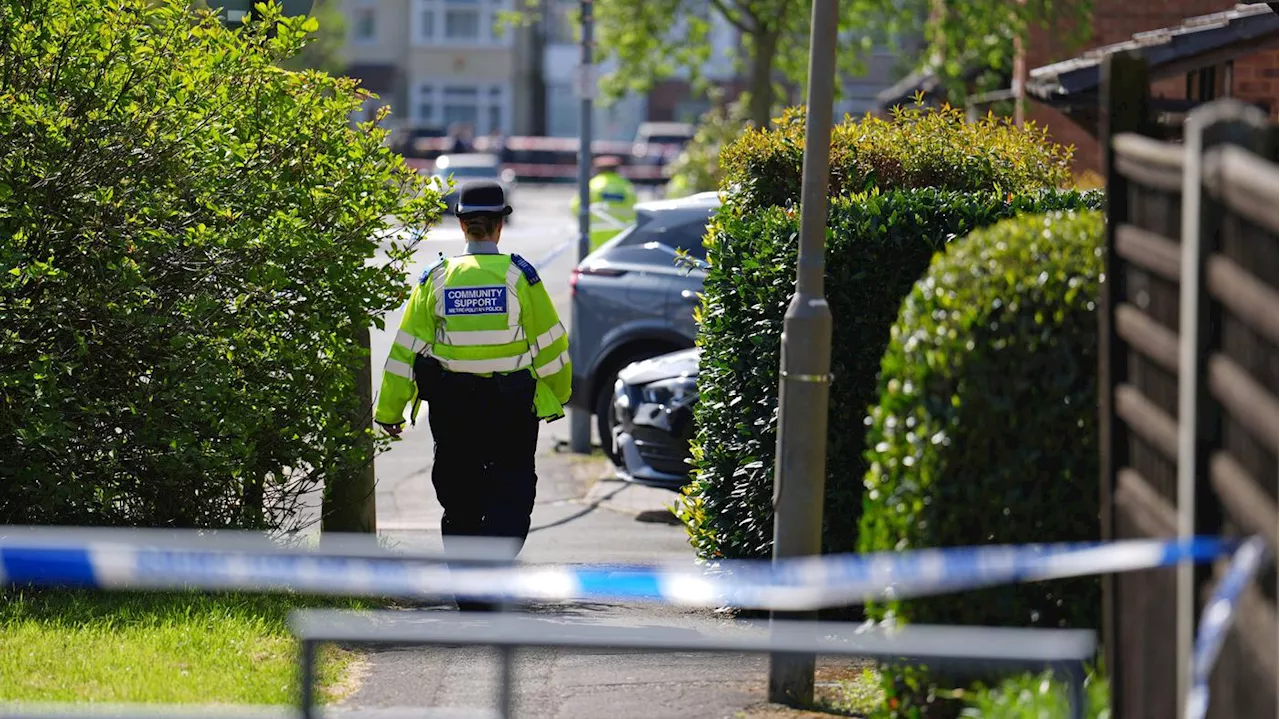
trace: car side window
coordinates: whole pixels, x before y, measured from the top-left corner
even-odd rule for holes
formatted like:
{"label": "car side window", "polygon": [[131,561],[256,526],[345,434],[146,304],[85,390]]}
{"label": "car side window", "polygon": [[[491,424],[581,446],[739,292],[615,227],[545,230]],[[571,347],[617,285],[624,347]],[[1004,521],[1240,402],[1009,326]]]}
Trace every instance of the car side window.
{"label": "car side window", "polygon": [[671,254],[652,244],[656,237],[661,235],[655,229],[654,222],[641,226],[633,226],[624,232],[625,234],[612,249],[607,252],[605,258],[612,262],[620,262],[655,265],[667,265],[671,260]]}
{"label": "car side window", "polygon": [[652,238],[676,250],[682,250],[698,260],[706,260],[706,250],[703,244],[703,238],[705,234],[709,218],[700,218],[698,219],[669,227]]}

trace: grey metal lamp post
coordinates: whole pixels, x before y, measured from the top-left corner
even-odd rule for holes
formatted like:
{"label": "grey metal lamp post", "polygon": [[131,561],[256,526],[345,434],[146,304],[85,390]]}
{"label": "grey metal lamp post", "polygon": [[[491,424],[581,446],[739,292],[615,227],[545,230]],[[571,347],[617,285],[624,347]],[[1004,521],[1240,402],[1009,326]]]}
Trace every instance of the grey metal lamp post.
{"label": "grey metal lamp post", "polygon": [[[833,119],[838,0],[815,0],[812,5],[806,127],[801,196],[801,224],[796,291],[785,315],[780,362],[779,419],[773,499],[775,514],[773,556],[775,561],[784,557],[819,554],[821,548],[831,354],[832,318],[824,292],[824,258],[831,131]],[[769,701],[793,705],[810,703],[813,699],[815,655],[773,654],[770,661]],[[813,612],[789,616],[814,619]],[[771,613],[771,621],[788,615]]]}

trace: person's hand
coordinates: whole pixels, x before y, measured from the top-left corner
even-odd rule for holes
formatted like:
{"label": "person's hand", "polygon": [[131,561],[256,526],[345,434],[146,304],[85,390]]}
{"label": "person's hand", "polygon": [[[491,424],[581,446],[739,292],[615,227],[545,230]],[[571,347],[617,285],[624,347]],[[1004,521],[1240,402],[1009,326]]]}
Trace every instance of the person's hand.
{"label": "person's hand", "polygon": [[376,423],[389,435],[394,438],[398,438],[403,432],[402,423],[392,424],[388,424],[380,422]]}

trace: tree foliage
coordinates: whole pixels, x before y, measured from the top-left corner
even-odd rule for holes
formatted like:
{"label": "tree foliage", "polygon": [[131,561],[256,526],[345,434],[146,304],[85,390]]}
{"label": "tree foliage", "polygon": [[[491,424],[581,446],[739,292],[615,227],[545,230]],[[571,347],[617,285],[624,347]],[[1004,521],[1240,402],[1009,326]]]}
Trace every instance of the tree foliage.
{"label": "tree foliage", "polygon": [[[657,82],[686,71],[695,82],[703,79],[699,73],[712,56],[713,19],[721,21],[738,33],[742,41],[728,45],[733,67],[748,82],[749,118],[759,127],[766,126],[780,95],[778,83],[786,81],[803,87],[806,72],[811,4],[800,0],[656,0],[639,3],[628,0],[598,0],[594,3],[596,23],[595,39],[600,59],[614,59],[618,68],[601,82],[606,97],[619,97],[627,92],[646,92]],[[846,0],[840,3],[842,40],[838,54],[839,76],[858,75],[864,68],[866,53],[879,41],[897,31],[902,14],[884,12],[878,0]]]}
{"label": "tree foliage", "polygon": [[282,526],[302,493],[367,461],[368,423],[353,423],[355,388],[366,353],[352,337],[405,298],[403,264],[411,248],[380,238],[393,214],[412,226],[428,226],[437,216],[440,200],[386,147],[376,122],[351,128],[348,117],[363,101],[353,80],[279,68],[317,27],[314,18],[281,19],[273,6],[246,28],[233,32],[179,0],[5,0],[0,6],[0,448],[0,522],[192,526]]}
{"label": "tree foliage", "polygon": [[315,0],[310,16],[316,20],[318,27],[308,38],[307,42],[297,54],[285,59],[282,63],[283,67],[294,70],[314,69],[337,76],[346,70],[346,62],[343,52],[346,40],[347,29],[345,19],[337,0]]}
{"label": "tree foliage", "polygon": [[[615,99],[629,92],[645,93],[659,81],[685,74],[696,82],[704,79],[700,73],[714,53],[711,41],[714,20],[729,26],[741,39],[728,47],[737,76],[747,81],[751,121],[764,128],[780,96],[778,83],[787,82],[803,88],[808,66],[811,3],[795,0],[654,0],[638,3],[627,0],[595,0],[595,37],[598,60],[614,59],[617,68],[601,82],[606,99]],[[963,99],[966,77],[978,76],[981,90],[1005,80],[1012,65],[1014,37],[1027,38],[1031,28],[1046,28],[1065,49],[1081,44],[1090,34],[1093,0],[855,0],[841,1],[837,77],[850,78],[864,74],[867,52],[878,46],[894,48],[900,55],[900,70],[922,66],[934,69],[952,91],[952,101]],[[923,40],[928,51],[919,54],[916,47]]]}
{"label": "tree foliage", "polygon": [[897,23],[923,19],[925,49],[915,63],[934,72],[942,81],[946,96],[952,103],[961,103],[967,93],[1007,88],[1013,67],[1016,37],[1028,42],[1034,30],[1040,30],[1063,52],[1073,51],[1085,43],[1091,35],[1094,0],[902,0],[884,0],[885,12],[897,11]]}

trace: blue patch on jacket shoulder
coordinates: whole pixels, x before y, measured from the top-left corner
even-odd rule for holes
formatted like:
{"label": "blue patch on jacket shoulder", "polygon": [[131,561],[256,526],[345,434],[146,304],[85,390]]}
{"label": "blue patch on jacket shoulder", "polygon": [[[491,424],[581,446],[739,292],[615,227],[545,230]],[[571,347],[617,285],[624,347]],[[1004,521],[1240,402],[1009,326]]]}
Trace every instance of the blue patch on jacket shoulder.
{"label": "blue patch on jacket shoulder", "polygon": [[425,284],[434,270],[445,263],[447,259],[442,257],[435,263],[424,270],[419,278],[419,284]]}
{"label": "blue patch on jacket shoulder", "polygon": [[521,270],[530,286],[536,285],[540,282],[540,278],[536,270],[532,264],[517,254],[512,254],[511,257],[513,263]]}

